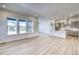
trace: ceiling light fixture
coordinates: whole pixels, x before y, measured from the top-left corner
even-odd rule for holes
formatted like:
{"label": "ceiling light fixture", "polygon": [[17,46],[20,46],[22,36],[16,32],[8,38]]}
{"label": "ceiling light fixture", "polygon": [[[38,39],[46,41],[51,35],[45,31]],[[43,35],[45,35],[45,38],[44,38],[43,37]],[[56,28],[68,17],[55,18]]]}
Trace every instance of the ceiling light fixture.
{"label": "ceiling light fixture", "polygon": [[5,8],[6,6],[7,5],[2,5],[2,8]]}
{"label": "ceiling light fixture", "polygon": [[38,17],[37,13],[36,15],[35,13],[35,17]]}

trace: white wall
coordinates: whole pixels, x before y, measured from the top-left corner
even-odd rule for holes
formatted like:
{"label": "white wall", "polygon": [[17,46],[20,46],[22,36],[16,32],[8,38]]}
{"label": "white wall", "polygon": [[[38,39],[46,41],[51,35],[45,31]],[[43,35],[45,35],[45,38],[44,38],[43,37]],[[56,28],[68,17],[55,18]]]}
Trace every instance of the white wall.
{"label": "white wall", "polygon": [[[0,29],[1,27],[1,19],[0,21]],[[1,33],[0,35],[1,38]],[[1,32],[1,28],[0,31]]]}
{"label": "white wall", "polygon": [[[37,19],[36,18],[25,15],[13,12],[2,9],[0,9],[0,43],[5,42],[16,40],[26,38],[30,36],[36,36],[38,34],[34,34],[36,30],[34,29],[36,28],[35,25],[37,25],[36,22]],[[27,34],[29,33],[24,34],[12,35],[8,36],[10,35],[7,35],[7,19],[6,18],[9,17],[13,17],[18,18],[29,19],[33,21],[33,34]]]}
{"label": "white wall", "polygon": [[44,33],[45,33],[49,34],[51,29],[50,28],[50,19],[40,18],[39,21],[39,32]]}

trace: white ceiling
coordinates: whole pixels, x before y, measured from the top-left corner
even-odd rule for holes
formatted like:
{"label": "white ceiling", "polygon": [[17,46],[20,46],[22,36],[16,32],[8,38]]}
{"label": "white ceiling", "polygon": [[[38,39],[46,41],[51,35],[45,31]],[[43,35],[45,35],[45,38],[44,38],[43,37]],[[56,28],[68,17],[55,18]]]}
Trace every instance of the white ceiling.
{"label": "white ceiling", "polygon": [[[17,12],[28,15],[33,16],[36,14],[38,14],[40,16],[52,17],[55,16],[66,16],[74,13],[74,12],[78,13],[79,9],[79,4],[77,3],[7,3],[3,5],[6,5],[6,8],[5,9],[12,11]],[[4,4],[0,4],[0,8],[1,6],[2,5]]]}

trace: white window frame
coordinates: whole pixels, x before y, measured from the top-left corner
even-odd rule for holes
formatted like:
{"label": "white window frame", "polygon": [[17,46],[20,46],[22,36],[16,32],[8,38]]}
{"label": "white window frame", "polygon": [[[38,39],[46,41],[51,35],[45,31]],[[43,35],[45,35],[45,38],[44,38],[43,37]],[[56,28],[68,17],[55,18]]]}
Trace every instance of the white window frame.
{"label": "white window frame", "polygon": [[18,28],[17,30],[17,24],[16,27],[16,33],[12,34],[9,34],[8,31],[8,26],[9,28],[8,24],[8,20],[12,20],[16,21],[16,25],[17,23],[17,19],[11,17],[7,17],[7,35],[17,35],[18,33],[17,32]]}

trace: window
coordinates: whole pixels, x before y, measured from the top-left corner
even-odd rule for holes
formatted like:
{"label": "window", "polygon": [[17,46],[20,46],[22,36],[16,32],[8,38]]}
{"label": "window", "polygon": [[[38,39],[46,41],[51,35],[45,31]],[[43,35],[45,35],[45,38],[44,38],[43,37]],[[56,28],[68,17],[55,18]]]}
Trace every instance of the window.
{"label": "window", "polygon": [[26,21],[24,20],[19,20],[19,33],[26,33]]}
{"label": "window", "polygon": [[33,21],[29,20],[27,22],[27,32],[30,33],[32,32],[32,22]]}
{"label": "window", "polygon": [[7,22],[8,30],[8,35],[17,34],[17,20],[12,18],[7,18]]}
{"label": "window", "polygon": [[22,34],[28,32],[26,33],[31,33],[32,31],[32,21],[30,20],[17,19],[16,21],[16,19],[7,17],[7,27],[8,31],[7,29],[8,35],[19,34],[19,33]]}

